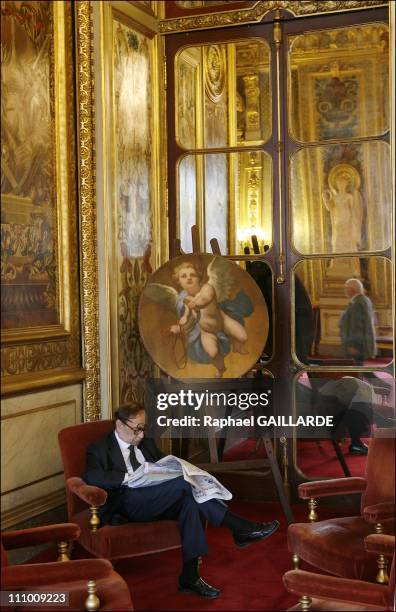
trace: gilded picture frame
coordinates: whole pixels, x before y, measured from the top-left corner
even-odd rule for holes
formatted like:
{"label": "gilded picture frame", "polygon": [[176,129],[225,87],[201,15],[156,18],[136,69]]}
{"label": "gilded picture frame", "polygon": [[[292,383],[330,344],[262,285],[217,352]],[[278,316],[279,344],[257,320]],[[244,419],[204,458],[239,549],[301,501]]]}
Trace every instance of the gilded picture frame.
{"label": "gilded picture frame", "polygon": [[[41,339],[65,338],[71,334],[72,306],[70,296],[73,279],[73,241],[71,237],[71,216],[76,203],[70,178],[75,162],[72,157],[75,150],[70,141],[72,136],[68,119],[74,112],[67,67],[72,51],[67,44],[67,20],[70,16],[66,2],[46,4],[46,10],[37,3],[27,3],[25,12],[14,3],[9,3],[9,12],[4,19],[10,30],[8,44],[2,44],[10,51],[2,74],[5,86],[4,131],[8,153],[2,161],[5,177],[2,186],[2,292],[6,302],[2,317],[1,345],[8,345]],[[18,73],[26,62],[35,72],[36,78],[29,82],[26,75]],[[20,98],[22,87],[25,92],[12,121],[12,97]],[[29,125],[22,127],[24,113],[29,115]],[[21,78],[19,84],[11,81],[16,71]],[[40,27],[44,32],[41,43],[37,42]],[[39,141],[38,133],[41,128],[43,132]],[[47,173],[39,172],[43,165]]]}
{"label": "gilded picture frame", "polygon": [[[1,363],[2,397],[84,380],[84,412],[88,421],[99,417],[100,410],[98,310],[95,201],[93,148],[94,148],[92,34],[91,2],[85,0],[74,3],[63,1],[8,3],[2,6],[2,20],[10,10],[26,12],[14,19],[27,25],[28,35],[34,38],[46,26],[42,19],[33,20],[36,14],[45,9],[50,16],[47,39],[39,59],[46,58],[48,69],[42,73],[43,85],[47,92],[51,126],[44,136],[50,139],[52,182],[49,202],[52,213],[51,236],[54,275],[53,292],[57,320],[43,321],[38,315],[32,324],[22,318],[16,325],[2,325],[1,344]],[[19,45],[17,60],[20,66],[24,63]],[[35,204],[27,201],[27,213]],[[48,278],[43,274],[42,281],[48,285]],[[83,230],[79,244],[79,225]],[[33,261],[18,261],[23,266]],[[33,198],[30,191],[24,199]],[[21,51],[28,49],[26,41]],[[82,341],[81,325],[85,329]],[[4,243],[2,230],[2,257]],[[2,120],[5,111],[2,105]]]}

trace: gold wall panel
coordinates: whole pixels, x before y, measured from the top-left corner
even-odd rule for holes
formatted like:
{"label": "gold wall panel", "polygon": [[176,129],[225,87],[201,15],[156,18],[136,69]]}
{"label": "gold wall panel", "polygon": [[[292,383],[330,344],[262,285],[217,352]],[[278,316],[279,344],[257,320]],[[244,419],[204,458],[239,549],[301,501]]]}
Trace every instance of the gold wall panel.
{"label": "gold wall panel", "polygon": [[64,483],[63,470],[58,443],[58,433],[62,428],[81,422],[81,385],[68,386],[2,400],[1,435],[2,442],[1,455],[1,506],[2,518],[15,522],[34,515],[43,504],[45,510],[55,507],[52,503],[59,504],[59,491],[64,492]]}
{"label": "gold wall panel", "polygon": [[145,379],[153,374],[153,364],[146,352],[140,338],[137,320],[137,308],[140,296],[148,276],[164,252],[161,243],[161,220],[165,215],[164,207],[159,207],[159,186],[162,176],[158,161],[159,149],[159,83],[157,66],[158,50],[154,31],[139,21],[140,16],[135,5],[116,2],[105,2],[100,4],[102,85],[101,112],[104,116],[102,151],[104,170],[104,224],[106,228],[102,247],[110,277],[103,280],[109,289],[102,310],[107,312],[110,320],[103,323],[108,330],[108,351],[111,367],[108,374],[109,402],[106,408],[110,417],[117,406],[134,398],[143,399]]}
{"label": "gold wall panel", "polygon": [[152,146],[151,142],[152,110],[152,66],[150,54],[151,39],[115,18],[113,22],[114,99],[113,103],[115,159],[114,178],[114,191],[116,207],[114,213],[116,244],[117,288],[117,348],[113,344],[118,356],[118,403],[122,404],[136,397],[142,399],[145,378],[151,374],[152,364],[141,342],[137,322],[137,308],[139,297],[147,276],[148,254],[152,237]]}

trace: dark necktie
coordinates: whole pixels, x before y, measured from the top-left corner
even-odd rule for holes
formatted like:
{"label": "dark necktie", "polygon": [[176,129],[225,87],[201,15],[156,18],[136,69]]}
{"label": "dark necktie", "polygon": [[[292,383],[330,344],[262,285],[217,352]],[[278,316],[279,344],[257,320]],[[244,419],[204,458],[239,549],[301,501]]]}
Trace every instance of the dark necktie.
{"label": "dark necktie", "polygon": [[141,464],[139,462],[136,457],[134,444],[129,446],[130,454],[130,461],[133,471],[135,471],[139,468]]}

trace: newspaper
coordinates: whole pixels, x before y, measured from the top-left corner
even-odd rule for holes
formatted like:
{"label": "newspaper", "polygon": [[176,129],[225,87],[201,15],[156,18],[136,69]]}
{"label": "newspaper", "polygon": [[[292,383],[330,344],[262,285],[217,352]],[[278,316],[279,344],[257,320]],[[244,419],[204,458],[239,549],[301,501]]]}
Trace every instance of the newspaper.
{"label": "newspaper", "polygon": [[224,487],[216,478],[207,472],[188,462],[172,455],[168,455],[155,463],[145,462],[131,476],[128,482],[128,487],[135,488],[153,486],[164,482],[171,479],[183,476],[185,480],[191,484],[193,497],[199,503],[203,503],[211,499],[228,500],[232,498],[231,492]]}

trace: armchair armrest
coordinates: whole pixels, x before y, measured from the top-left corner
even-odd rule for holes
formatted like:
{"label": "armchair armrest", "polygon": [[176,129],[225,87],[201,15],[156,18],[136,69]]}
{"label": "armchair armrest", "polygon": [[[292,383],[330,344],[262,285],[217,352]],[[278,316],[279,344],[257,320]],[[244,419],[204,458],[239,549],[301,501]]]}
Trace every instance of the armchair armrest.
{"label": "armchair armrest", "polygon": [[76,477],[72,477],[67,479],[66,484],[69,490],[71,491],[90,506],[100,506],[104,505],[107,499],[107,492],[103,489],[96,486],[86,484],[82,478]]}
{"label": "armchair armrest", "polygon": [[382,555],[389,557],[393,557],[395,553],[395,536],[391,535],[383,534],[371,534],[364,539],[366,551]]}
{"label": "armchair armrest", "polygon": [[387,589],[378,584],[365,582],[364,581],[317,574],[301,570],[293,570],[286,573],[283,577],[284,584],[288,591],[297,595],[303,595],[316,598],[334,601],[335,600],[353,604],[374,605],[388,610]]}
{"label": "armchair armrest", "polygon": [[58,524],[42,526],[33,528],[2,532],[1,539],[5,549],[14,549],[54,541],[68,541],[77,539],[80,534],[80,529],[78,525],[71,523]]}
{"label": "armchair armrest", "polygon": [[1,571],[1,576],[2,588],[8,589],[47,586],[58,583],[85,580],[94,580],[108,577],[113,570],[111,563],[103,559],[84,559],[80,560],[71,561],[67,563],[61,562],[29,564],[24,564],[4,567]]}
{"label": "armchair armrest", "polygon": [[366,521],[372,523],[381,523],[385,522],[394,521],[395,517],[395,503],[390,501],[388,502],[383,502],[369,506],[366,506],[363,510],[363,516]]}
{"label": "armchair armrest", "polygon": [[303,483],[298,486],[298,491],[299,497],[303,499],[318,498],[339,495],[362,493],[366,487],[366,479],[359,477],[351,477],[349,478],[343,478],[328,480],[316,481]]}

